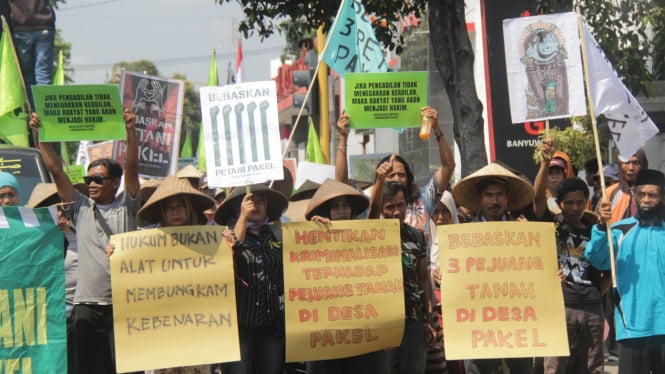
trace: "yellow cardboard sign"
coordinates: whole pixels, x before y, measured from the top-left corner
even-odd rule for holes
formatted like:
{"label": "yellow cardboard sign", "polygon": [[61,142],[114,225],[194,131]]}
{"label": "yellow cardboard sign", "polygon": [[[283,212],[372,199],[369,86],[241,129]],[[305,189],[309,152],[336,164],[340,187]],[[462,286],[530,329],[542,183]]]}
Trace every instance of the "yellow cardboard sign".
{"label": "yellow cardboard sign", "polygon": [[313,222],[294,222],[283,225],[286,332],[286,362],[332,359],[358,355],[400,345],[405,317],[399,220],[352,220],[348,221],[335,221],[329,227]]}
{"label": "yellow cardboard sign", "polygon": [[438,232],[442,281],[442,307],[446,358],[453,359],[512,358],[516,357],[567,356],[569,352],[563,299],[560,281],[556,275],[558,267],[557,263],[554,227],[553,223],[531,222],[482,222],[466,224],[438,226]]}
{"label": "yellow cardboard sign", "polygon": [[112,236],[110,242],[116,246],[110,260],[112,281],[116,363],[119,372],[187,366],[220,362],[236,361],[240,359],[238,336],[233,264],[231,251],[224,242],[221,234],[223,226],[187,226],[136,231]]}

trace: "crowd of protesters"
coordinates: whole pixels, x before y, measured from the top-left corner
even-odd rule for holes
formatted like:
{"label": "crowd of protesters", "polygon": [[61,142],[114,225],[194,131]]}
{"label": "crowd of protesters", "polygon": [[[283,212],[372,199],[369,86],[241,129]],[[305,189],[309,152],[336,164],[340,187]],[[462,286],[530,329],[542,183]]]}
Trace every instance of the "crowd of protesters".
{"label": "crowd of protesters", "polygon": [[[302,218],[330,226],[336,220],[398,218],[400,226],[405,325],[400,346],[339,359],[311,361],[300,368],[310,373],[498,373],[507,366],[510,373],[603,373],[606,355],[618,355],[619,373],[665,373],[665,366],[665,291],[665,178],[660,171],[649,169],[644,151],[604,167],[602,174],[588,162],[586,182],[576,176],[571,159],[549,139],[544,139],[539,149],[541,164],[533,183],[507,166],[494,161],[449,187],[455,161],[439,126],[435,109],[425,106],[422,113],[434,119],[432,130],[439,148],[440,166],[425,186],[417,186],[409,163],[398,155],[389,155],[377,164],[375,183],[365,192],[348,179],[346,147],[350,118],[343,114],[337,122],[339,141],[336,157],[336,178],[307,185],[307,190],[293,192],[292,180],[225,190],[208,187],[205,174],[191,165],[162,180],[139,181],[137,144],[135,127],[136,117],[130,110],[123,113],[128,137],[125,167],[108,158],[90,162],[84,184],[72,185],[51,142],[37,142],[54,183],[39,184],[33,191],[23,191],[11,173],[0,173],[0,205],[18,205],[19,194],[32,192],[28,207],[59,206],[60,228],[65,231],[65,247],[68,357],[70,373],[114,373],[113,307],[109,263],[114,247],[108,244],[111,235],[136,230],[171,226],[220,225],[229,227],[222,233],[233,254],[241,361],[218,364],[154,370],[159,373],[280,373],[288,370],[285,360],[284,284],[281,223],[284,215],[304,195],[307,205]],[[444,348],[445,324],[441,316],[441,288],[446,286],[439,268],[439,243],[435,226],[471,222],[516,221],[553,222],[557,245],[550,250],[557,254],[570,356],[446,361]],[[608,243],[609,237],[614,242],[617,287],[612,287]],[[29,122],[36,138],[41,124],[36,113]],[[606,198],[601,198],[599,176],[606,178]]]}

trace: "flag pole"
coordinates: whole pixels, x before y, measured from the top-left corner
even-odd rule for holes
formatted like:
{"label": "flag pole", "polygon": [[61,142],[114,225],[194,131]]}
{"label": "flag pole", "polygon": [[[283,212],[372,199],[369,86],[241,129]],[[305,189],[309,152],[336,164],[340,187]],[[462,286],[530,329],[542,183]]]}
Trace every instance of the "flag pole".
{"label": "flag pole", "polygon": [[[584,25],[579,7],[577,7],[576,11],[578,18],[578,29],[579,29],[582,60],[584,75],[584,79],[587,95],[589,115],[591,120],[596,156],[598,164],[598,170],[601,188],[601,201],[607,201],[605,182],[597,128],[597,121],[594,109],[593,100],[590,87],[590,83],[588,69],[586,45],[585,40]],[[606,223],[606,231],[608,238],[612,286],[617,288],[614,249],[614,244],[612,239],[611,226]]]}
{"label": "flag pole", "polygon": [[[298,126],[305,106],[309,99],[311,91],[316,80],[317,79],[313,79],[318,76],[319,68],[321,64],[322,58],[329,44],[330,37],[326,38],[324,46],[319,54],[317,63],[314,71],[312,75],[312,78],[303,101],[300,108],[294,125],[287,141],[287,145],[283,151],[282,158],[285,158],[288,148],[288,144],[290,144]],[[331,28],[332,31],[337,23],[345,2],[346,0],[342,0],[338,9],[337,14]]]}

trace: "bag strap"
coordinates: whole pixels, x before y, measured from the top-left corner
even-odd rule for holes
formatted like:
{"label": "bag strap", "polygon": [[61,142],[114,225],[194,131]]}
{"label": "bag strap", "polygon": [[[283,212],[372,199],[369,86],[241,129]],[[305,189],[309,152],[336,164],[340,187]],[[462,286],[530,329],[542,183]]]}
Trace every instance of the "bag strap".
{"label": "bag strap", "polygon": [[96,220],[106,234],[109,239],[111,235],[113,235],[112,234],[111,230],[103,216],[102,216],[95,203],[93,206],[93,208]]}

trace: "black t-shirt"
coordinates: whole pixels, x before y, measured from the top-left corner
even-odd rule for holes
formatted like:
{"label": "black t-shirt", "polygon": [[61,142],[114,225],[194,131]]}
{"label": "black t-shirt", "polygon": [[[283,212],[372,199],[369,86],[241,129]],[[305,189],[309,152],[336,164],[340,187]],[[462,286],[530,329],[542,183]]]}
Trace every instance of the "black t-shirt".
{"label": "black t-shirt", "polygon": [[556,231],[557,254],[559,266],[563,269],[566,279],[562,282],[562,286],[564,301],[565,305],[574,304],[580,304],[597,303],[601,301],[600,285],[601,277],[601,272],[591,266],[584,256],[585,246],[590,241],[592,223],[584,219],[582,221],[586,227],[584,228],[577,228],[567,223],[562,214],[559,214],[549,217],[555,223]]}

